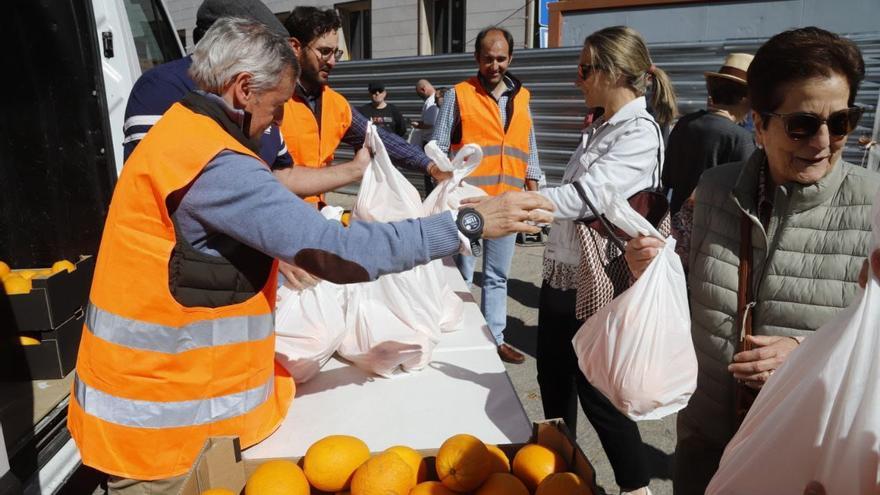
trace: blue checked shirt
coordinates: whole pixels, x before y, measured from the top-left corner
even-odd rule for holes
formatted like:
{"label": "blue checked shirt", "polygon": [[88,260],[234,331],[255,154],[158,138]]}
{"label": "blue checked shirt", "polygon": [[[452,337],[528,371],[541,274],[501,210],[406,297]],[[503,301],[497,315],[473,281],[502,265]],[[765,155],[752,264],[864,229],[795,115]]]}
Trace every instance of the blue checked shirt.
{"label": "blue checked shirt", "polygon": [[[432,139],[436,140],[438,145],[444,152],[449,153],[452,132],[455,127],[461,125],[454,86],[445,93],[442,106],[434,127]],[[540,180],[541,174],[533,125],[529,134],[529,158],[527,163],[526,180]],[[497,101],[502,125],[506,127],[507,123],[507,104],[515,85],[512,80],[505,76],[505,83],[508,88]]]}

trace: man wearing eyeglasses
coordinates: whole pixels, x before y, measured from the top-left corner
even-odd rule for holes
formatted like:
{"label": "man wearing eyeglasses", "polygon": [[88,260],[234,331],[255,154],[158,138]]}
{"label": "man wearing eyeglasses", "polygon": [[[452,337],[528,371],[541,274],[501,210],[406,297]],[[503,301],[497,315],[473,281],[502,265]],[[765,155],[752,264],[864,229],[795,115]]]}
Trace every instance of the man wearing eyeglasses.
{"label": "man wearing eyeglasses", "polygon": [[[513,190],[536,190],[541,175],[529,104],[530,94],[518,79],[507,72],[513,55],[513,37],[506,29],[495,27],[482,29],[476,38],[474,55],[479,69],[477,75],[458,84],[447,92],[434,128],[433,137],[444,151],[454,151],[469,143],[479,144],[483,150],[483,161],[466,180],[470,184],[481,188],[492,197]],[[504,342],[504,333],[507,317],[507,281],[515,246],[515,235],[485,242],[484,253],[484,277],[481,308],[496,342],[499,356],[503,361],[519,364],[525,361],[525,356]],[[469,286],[472,281],[476,260],[473,256],[457,256],[456,260],[459,269]]]}
{"label": "man wearing eyeglasses", "polygon": [[[328,86],[329,75],[344,53],[338,48],[341,19],[333,9],[324,10],[309,6],[302,6],[294,9],[285,22],[285,26],[290,36],[289,40],[301,68],[301,74],[293,96],[286,105],[281,131],[296,164],[312,167],[324,167],[331,164],[336,148],[343,142],[357,149],[363,145],[368,121],[362,114],[352,107],[346,98]],[[437,168],[419,147],[410,144],[392,133],[380,128],[379,134],[394,164],[400,167],[425,171],[440,180],[449,175]],[[323,202],[323,194],[305,199],[320,206]]]}

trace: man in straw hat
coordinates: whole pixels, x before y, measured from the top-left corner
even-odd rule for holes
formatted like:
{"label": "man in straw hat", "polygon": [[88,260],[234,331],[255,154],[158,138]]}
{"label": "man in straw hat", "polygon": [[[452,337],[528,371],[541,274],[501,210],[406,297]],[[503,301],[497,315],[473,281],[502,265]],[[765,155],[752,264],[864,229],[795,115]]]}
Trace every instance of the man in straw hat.
{"label": "man in straw hat", "polygon": [[704,72],[708,94],[707,109],[697,111],[684,116],[677,123],[669,136],[664,165],[663,182],[667,188],[672,189],[671,212],[677,213],[693,191],[703,171],[718,165],[747,159],[755,149],[754,134],[737,124],[746,119],[749,109],[747,93],[747,70],[754,55],[742,53],[728,54],[719,72]]}

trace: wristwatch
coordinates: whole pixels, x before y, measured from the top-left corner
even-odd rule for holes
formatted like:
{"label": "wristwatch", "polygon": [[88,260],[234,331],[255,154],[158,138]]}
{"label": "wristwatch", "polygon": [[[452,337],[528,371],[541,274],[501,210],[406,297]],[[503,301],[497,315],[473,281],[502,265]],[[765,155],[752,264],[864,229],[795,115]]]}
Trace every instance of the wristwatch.
{"label": "wristwatch", "polygon": [[459,230],[470,242],[471,251],[474,256],[480,256],[482,251],[480,240],[482,236],[484,225],[484,220],[481,214],[473,208],[461,208],[458,213],[456,224]]}

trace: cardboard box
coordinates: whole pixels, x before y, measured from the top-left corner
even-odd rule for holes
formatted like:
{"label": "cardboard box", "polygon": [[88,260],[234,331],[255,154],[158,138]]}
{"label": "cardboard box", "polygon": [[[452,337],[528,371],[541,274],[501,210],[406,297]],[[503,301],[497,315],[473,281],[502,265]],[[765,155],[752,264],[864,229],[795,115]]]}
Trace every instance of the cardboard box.
{"label": "cardboard box", "polygon": [[10,295],[0,294],[0,298],[5,296],[7,304],[0,304],[0,326],[20,332],[39,332],[57,328],[66,322],[79,310],[86,307],[88,300],[95,263],[95,256],[81,256],[76,263],[76,269],[72,272],[62,271],[47,277],[32,278],[32,290],[27,294]]}
{"label": "cardboard box", "polygon": [[[244,487],[247,479],[259,465],[272,459],[249,460],[242,458],[238,437],[216,437],[208,440],[203,448],[186,479],[179,495],[199,495],[210,488],[227,488],[238,494]],[[577,474],[590,485],[593,493],[597,495],[601,493],[596,486],[594,469],[560,418],[533,423],[533,432],[529,443],[537,443],[555,450],[569,463],[569,470]],[[512,461],[514,455],[524,444],[499,445]],[[429,463],[429,472],[433,471],[432,463],[439,448],[419,451]],[[294,462],[299,462],[301,458],[288,458]]]}
{"label": "cardboard box", "polygon": [[6,334],[2,335],[6,349],[3,354],[9,354],[0,365],[0,378],[19,380],[43,380],[63,378],[74,369],[84,322],[84,315],[81,308],[69,319],[57,328],[41,332],[28,333],[27,336],[39,339],[40,345],[18,345],[18,334]]}

